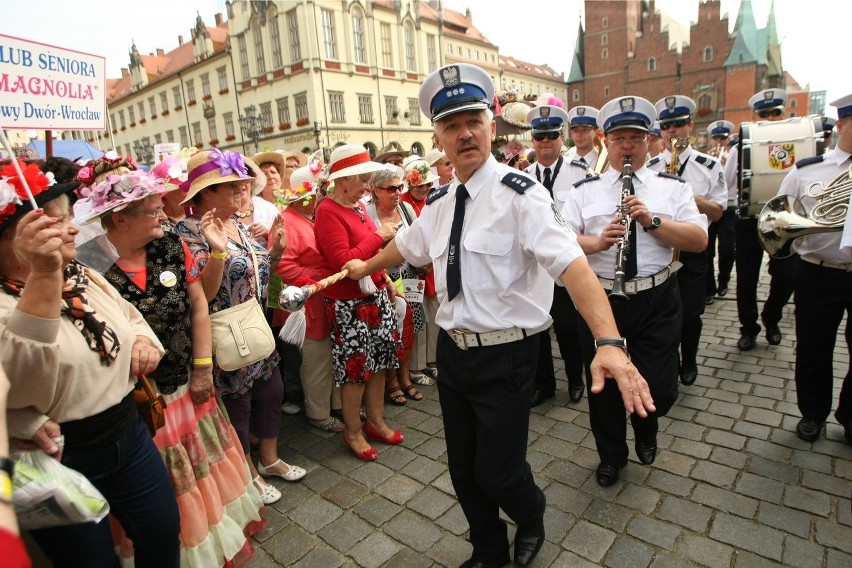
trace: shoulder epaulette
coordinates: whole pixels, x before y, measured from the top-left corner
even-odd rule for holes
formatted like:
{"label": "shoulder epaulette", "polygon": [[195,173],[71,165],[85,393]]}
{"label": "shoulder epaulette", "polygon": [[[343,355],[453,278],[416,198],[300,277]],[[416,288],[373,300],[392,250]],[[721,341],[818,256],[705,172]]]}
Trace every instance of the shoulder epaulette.
{"label": "shoulder epaulette", "polygon": [[426,201],[427,205],[442,197],[447,194],[447,193],[451,184],[447,184],[434,189],[428,194]]}
{"label": "shoulder epaulette", "polygon": [[582,184],[591,181],[595,180],[600,179],[600,176],[594,175],[596,176],[590,176],[579,180],[573,184],[573,187],[578,187]]}
{"label": "shoulder epaulette", "polygon": [[646,166],[651,166],[656,164],[660,162],[662,158],[658,155],[647,162]]}
{"label": "shoulder epaulette", "polygon": [[819,155],[813,157],[805,158],[797,161],[796,166],[798,168],[804,167],[813,164],[820,163],[824,161],[825,157],[824,155]]}
{"label": "shoulder epaulette", "polygon": [[673,179],[682,182],[687,181],[683,178],[679,176],[665,172],[657,172],[657,176]]}
{"label": "shoulder epaulette", "polygon": [[713,169],[717,162],[715,159],[710,156],[700,154],[695,156],[695,161],[698,163],[703,165],[709,169]]}
{"label": "shoulder epaulette", "polygon": [[533,180],[525,176],[514,173],[509,173],[500,180],[503,184],[508,186],[518,193],[522,194],[536,183]]}
{"label": "shoulder epaulette", "polygon": [[585,162],[581,162],[580,160],[572,160],[571,159],[570,164],[571,165],[582,168],[583,170],[588,169],[589,165]]}

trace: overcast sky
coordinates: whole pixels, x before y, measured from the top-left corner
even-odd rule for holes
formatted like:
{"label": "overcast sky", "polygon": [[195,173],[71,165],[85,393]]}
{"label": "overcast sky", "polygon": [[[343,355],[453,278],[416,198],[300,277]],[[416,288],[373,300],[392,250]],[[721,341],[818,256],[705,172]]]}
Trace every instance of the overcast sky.
{"label": "overcast sky", "polygon": [[[216,12],[226,13],[224,0],[144,0],[140,1],[114,0],[105,4],[104,0],[0,0],[0,33],[105,56],[108,76],[116,78],[128,63],[130,45],[134,39],[141,53],[153,52],[157,47],[168,51],[176,47],[178,34],[188,40],[198,12],[209,26]],[[474,25],[499,47],[501,53],[534,63],[547,64],[568,76],[576,31],[583,4],[582,0],[523,0],[519,2],[497,2],[493,0],[444,0],[446,7],[462,12],[468,7],[472,9]],[[839,13],[844,1],[814,0],[774,0],[778,35],[782,42],[782,60],[785,68],[802,86],[809,84],[812,90],[827,90],[829,101],[852,92],[852,74],[847,72],[848,64],[838,65],[848,48],[840,45],[846,31]],[[657,0],[656,7],[687,26],[697,17],[697,0]],[[758,27],[765,27],[771,0],[751,0]],[[721,0],[722,12],[728,12],[733,26],[741,0]],[[828,24],[837,20],[837,28],[833,34]]]}

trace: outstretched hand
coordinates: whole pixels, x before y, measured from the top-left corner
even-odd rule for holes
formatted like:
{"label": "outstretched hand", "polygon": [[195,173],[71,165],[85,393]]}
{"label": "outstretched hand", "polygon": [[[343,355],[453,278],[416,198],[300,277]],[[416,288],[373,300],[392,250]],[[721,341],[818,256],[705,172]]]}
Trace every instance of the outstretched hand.
{"label": "outstretched hand", "polygon": [[32,272],[39,273],[61,272],[63,268],[63,260],[61,252],[61,248],[67,237],[70,224],[47,215],[41,208],[28,213],[22,217],[16,229],[15,246],[20,258],[29,265]]}
{"label": "outstretched hand", "polygon": [[600,346],[591,364],[592,381],[591,392],[597,394],[603,390],[605,379],[610,378],[615,380],[621,393],[626,411],[631,414],[635,413],[642,418],[647,417],[649,412],[654,412],[656,409],[647,383],[629,359],[622,347],[612,346]]}
{"label": "outstretched hand", "polygon": [[227,250],[228,240],[228,234],[223,220],[218,218],[214,217],[215,209],[211,209],[202,216],[199,225],[203,235],[209,246],[211,252],[221,252]]}

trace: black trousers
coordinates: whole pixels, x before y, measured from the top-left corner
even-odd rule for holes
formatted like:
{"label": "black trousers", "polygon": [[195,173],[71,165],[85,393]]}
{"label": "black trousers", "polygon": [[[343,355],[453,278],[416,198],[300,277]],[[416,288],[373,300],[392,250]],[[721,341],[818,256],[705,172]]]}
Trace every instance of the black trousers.
{"label": "black trousers", "polygon": [[460,350],[445,330],[440,330],[437,343],[438,390],[443,418],[449,470],[453,486],[470,527],[470,540],[473,546],[473,559],[484,562],[507,563],[510,557],[506,523],[499,516],[500,508],[519,526],[533,525],[541,520],[543,493],[536,485],[529,465],[526,460],[530,409],[540,342],[544,337],[543,333],[513,343]]}
{"label": "black trousers", "polygon": [[[569,388],[583,384],[583,360],[577,325],[577,320],[581,318],[566,288],[554,284],[554,295],[550,313],[554,323],[553,328],[561,356],[564,362]],[[544,394],[549,395],[555,393],[556,383],[551,344],[549,335],[542,335],[540,346],[538,368],[536,374],[536,388]]]}
{"label": "black trousers", "polygon": [[[757,322],[757,289],[761,264],[764,252],[757,237],[757,218],[736,219],[736,259],[737,281],[737,304],[741,334],[757,335],[762,328]],[[793,291],[793,273],[796,255],[785,259],[769,258],[769,272],[771,277],[769,294],[761,314],[763,321],[775,325],[781,320],[783,306],[788,302]]]}
{"label": "black trousers", "polygon": [[682,306],[682,322],[680,346],[681,350],[681,357],[684,367],[696,365],[697,354],[702,330],[702,316],[705,310],[705,279],[707,267],[705,252],[697,253],[681,252],[679,259],[683,265],[676,275]]}
{"label": "black trousers", "polygon": [[[845,313],[852,320],[852,273],[837,269],[818,266],[799,259],[795,271],[796,359],[795,376],[798,405],[803,418],[822,422],[826,420],[831,410],[833,399],[834,374],[833,370],[834,350],[839,326]],[[852,372],[848,368],[841,389],[840,399],[835,415],[838,422],[845,425],[852,420]],[[845,331],[846,346],[852,351],[852,333],[848,324]]]}
{"label": "black trousers", "polygon": [[[727,287],[730,279],[735,260],[735,241],[736,207],[730,206],[723,213],[719,220],[711,223],[708,230],[707,266],[706,277],[706,284],[705,295],[710,296],[716,295],[719,287]],[[718,288],[715,273],[714,261],[716,254],[716,243],[718,237],[719,268],[718,275]]]}
{"label": "black trousers", "polygon": [[[657,410],[644,419],[633,413],[630,418],[636,439],[650,440],[657,434],[659,417],[665,415],[676,400],[678,391],[678,346],[681,330],[681,302],[677,285],[673,277],[660,286],[631,296],[624,309],[614,310],[619,331],[627,339],[628,349],[633,363],[648,383]],[[627,417],[620,392],[614,380],[608,379],[601,394],[589,394],[590,423],[601,462],[615,466],[626,464],[629,452],[626,440]],[[592,334],[581,317],[579,325],[586,369],[587,387],[591,387],[590,365],[595,353]]]}

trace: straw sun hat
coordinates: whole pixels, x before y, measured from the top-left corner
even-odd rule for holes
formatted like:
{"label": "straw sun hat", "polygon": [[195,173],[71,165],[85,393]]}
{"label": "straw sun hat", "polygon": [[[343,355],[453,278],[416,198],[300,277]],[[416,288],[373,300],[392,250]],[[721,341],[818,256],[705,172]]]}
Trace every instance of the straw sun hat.
{"label": "straw sun hat", "polygon": [[355,144],[341,146],[335,149],[331,154],[329,165],[329,175],[328,180],[332,181],[339,178],[358,175],[366,173],[371,173],[383,169],[384,165],[377,162],[371,161],[369,153],[364,146]]}
{"label": "straw sun hat", "polygon": [[188,179],[181,187],[186,190],[186,196],[182,204],[188,203],[202,190],[212,185],[234,181],[255,180],[253,172],[248,169],[244,157],[237,152],[223,151],[215,148],[209,151],[202,151],[191,157],[187,165]]}
{"label": "straw sun hat", "polygon": [[439,175],[433,174],[427,160],[420,159],[414,160],[406,164],[404,178],[407,183],[409,188],[426,184],[430,184],[439,179]]}

